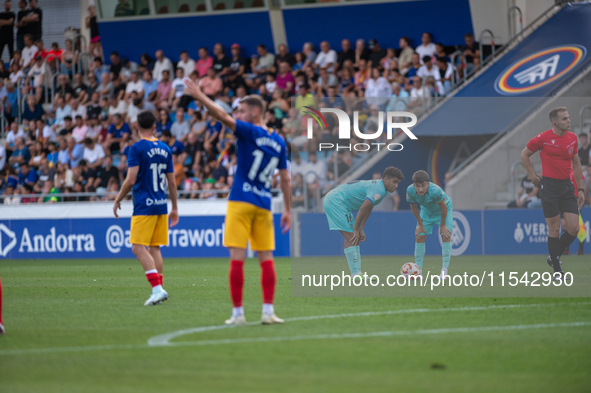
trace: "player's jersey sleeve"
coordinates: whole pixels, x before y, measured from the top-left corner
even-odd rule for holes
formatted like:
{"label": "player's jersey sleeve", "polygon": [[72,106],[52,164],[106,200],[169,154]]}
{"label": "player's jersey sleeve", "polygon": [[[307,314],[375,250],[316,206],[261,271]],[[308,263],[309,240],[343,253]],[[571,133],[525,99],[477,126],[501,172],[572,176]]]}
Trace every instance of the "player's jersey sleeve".
{"label": "player's jersey sleeve", "polygon": [[366,190],[366,194],[365,199],[370,201],[373,205],[376,205],[380,203],[382,199],[383,195],[383,187],[381,181],[377,181],[373,182],[372,180]]}
{"label": "player's jersey sleeve", "polygon": [[138,147],[137,144],[133,144],[129,150],[128,163],[128,167],[132,167],[139,166],[140,164],[140,152]]}
{"label": "player's jersey sleeve", "polygon": [[543,146],[543,138],[542,134],[538,134],[537,136],[533,138],[528,142],[526,147],[531,151],[535,153],[536,152],[540,150]]}
{"label": "player's jersey sleeve", "polygon": [[417,203],[414,197],[415,193],[415,191],[413,185],[412,185],[407,188],[406,197],[407,202],[412,203]]}

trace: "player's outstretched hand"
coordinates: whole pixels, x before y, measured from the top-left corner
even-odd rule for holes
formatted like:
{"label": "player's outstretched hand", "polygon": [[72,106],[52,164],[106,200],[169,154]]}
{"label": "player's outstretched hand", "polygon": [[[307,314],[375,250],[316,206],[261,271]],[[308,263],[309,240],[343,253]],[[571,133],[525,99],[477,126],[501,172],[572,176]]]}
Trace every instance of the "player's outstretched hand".
{"label": "player's outstretched hand", "polygon": [[179,221],[179,219],[178,210],[175,209],[171,210],[171,211],[169,215],[170,221],[170,228],[171,228],[177,225]]}
{"label": "player's outstretched hand", "polygon": [[189,79],[184,82],[187,88],[187,89],[193,97],[197,99],[201,96],[202,92],[201,90],[198,82],[195,82]]}
{"label": "player's outstretched hand", "polygon": [[284,211],[281,217],[281,221],[280,222],[283,234],[287,233],[291,226],[291,212]]}
{"label": "player's outstretched hand", "polygon": [[119,200],[114,202],[113,210],[114,214],[117,219],[119,218],[117,210],[120,210],[121,208]]}

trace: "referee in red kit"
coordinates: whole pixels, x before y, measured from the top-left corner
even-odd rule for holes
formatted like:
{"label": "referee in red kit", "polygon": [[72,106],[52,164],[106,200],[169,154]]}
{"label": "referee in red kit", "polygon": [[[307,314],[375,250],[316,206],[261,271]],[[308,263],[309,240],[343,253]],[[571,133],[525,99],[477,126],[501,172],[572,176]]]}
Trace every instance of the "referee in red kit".
{"label": "referee in red kit", "polygon": [[[521,159],[526,170],[535,185],[539,188],[543,211],[548,227],[548,246],[549,254],[548,263],[554,268],[554,280],[562,280],[564,276],[559,259],[563,252],[567,249],[577,236],[579,228],[579,210],[584,204],[584,194],[581,163],[578,154],[578,143],[576,135],[569,131],[571,122],[566,107],[553,108],[549,113],[549,119],[553,127],[531,139],[521,154]],[[539,150],[542,164],[542,180],[535,174],[530,157]],[[560,237],[560,212],[565,220],[566,226],[565,230]],[[574,186],[570,179],[571,166],[579,192],[575,193]]]}

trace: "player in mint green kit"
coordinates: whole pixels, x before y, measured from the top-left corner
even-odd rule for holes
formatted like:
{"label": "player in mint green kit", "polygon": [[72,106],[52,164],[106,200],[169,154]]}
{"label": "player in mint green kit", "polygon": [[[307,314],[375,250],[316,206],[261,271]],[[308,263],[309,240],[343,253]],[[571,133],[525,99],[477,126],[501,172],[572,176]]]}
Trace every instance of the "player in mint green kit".
{"label": "player in mint green kit", "polygon": [[[412,178],[413,184],[407,188],[407,200],[411,205],[411,209],[417,221],[417,226],[415,232],[416,239],[415,248],[415,262],[422,270],[422,265],[425,252],[425,243],[427,235],[432,234],[432,230],[434,223],[439,225],[443,243],[442,250],[443,265],[442,266],[441,277],[447,276],[447,271],[449,266],[451,254],[451,231],[453,227],[453,216],[452,201],[442,188],[435,184],[429,182],[429,176],[427,172],[421,170],[414,173]],[[420,215],[416,203],[421,206]]]}
{"label": "player in mint green kit", "polygon": [[[363,231],[365,224],[371,213],[374,206],[378,205],[388,193],[394,192],[404,177],[401,171],[394,167],[387,167],[384,172],[381,180],[356,181],[344,184],[329,192],[324,199],[324,208],[328,221],[330,230],[339,230],[344,238],[344,250],[352,277],[361,274],[360,262],[360,252],[359,243],[364,241],[366,237]],[[351,213],[358,210],[357,219]]]}

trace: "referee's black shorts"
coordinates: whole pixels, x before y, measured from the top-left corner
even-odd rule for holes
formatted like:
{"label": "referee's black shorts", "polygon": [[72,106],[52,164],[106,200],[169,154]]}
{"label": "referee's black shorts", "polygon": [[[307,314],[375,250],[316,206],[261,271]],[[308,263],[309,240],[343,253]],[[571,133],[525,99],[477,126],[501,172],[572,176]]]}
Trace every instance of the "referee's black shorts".
{"label": "referee's black shorts", "polygon": [[540,182],[540,195],[543,211],[546,218],[554,217],[561,213],[568,213],[579,214],[578,203],[575,193],[575,189],[570,179],[561,180],[545,177],[543,177]]}

